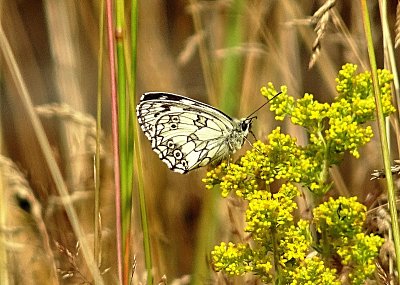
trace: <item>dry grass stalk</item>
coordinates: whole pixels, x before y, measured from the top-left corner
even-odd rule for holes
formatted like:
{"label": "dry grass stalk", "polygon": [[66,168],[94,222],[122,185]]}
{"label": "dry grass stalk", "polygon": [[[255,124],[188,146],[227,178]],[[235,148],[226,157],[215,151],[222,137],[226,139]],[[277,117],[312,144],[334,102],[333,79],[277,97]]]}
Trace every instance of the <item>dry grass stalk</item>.
{"label": "dry grass stalk", "polygon": [[73,192],[67,196],[49,196],[48,205],[46,209],[45,214],[46,218],[52,216],[56,210],[62,210],[67,203],[76,205],[76,204],[80,203],[84,204],[85,203],[93,203],[94,192],[85,190],[86,191],[75,191]]}
{"label": "dry grass stalk", "polygon": [[177,60],[178,64],[182,66],[185,65],[194,57],[197,50],[201,41],[204,40],[204,32],[198,32],[200,33],[196,33],[188,38],[183,49],[180,53]]}
{"label": "dry grass stalk", "polygon": [[[370,180],[381,179],[381,178],[385,178],[385,171],[383,170],[374,170],[371,174],[371,176]],[[395,163],[397,163],[393,166],[391,166],[391,171],[393,175],[397,174],[398,176],[400,173],[400,162],[399,160],[395,160]]]}
{"label": "dry grass stalk", "polygon": [[[95,119],[91,116],[87,114],[77,111],[67,104],[61,104],[54,103],[37,106],[36,105],[35,110],[40,116],[48,118],[58,118],[62,120],[70,122],[74,124],[83,128],[85,137],[78,141],[82,141],[86,144],[84,149],[85,149],[91,154],[95,154],[96,144],[96,132],[97,132]],[[104,151],[101,147],[100,154],[104,154]],[[101,131],[100,138],[105,137]]]}
{"label": "dry grass stalk", "polygon": [[378,262],[375,263],[376,267],[376,271],[375,275],[377,279],[381,282],[381,284],[385,285],[389,285],[391,284],[391,280],[389,276],[387,275],[385,271]]}
{"label": "dry grass stalk", "polygon": [[166,275],[164,275],[160,278],[162,279],[158,282],[158,285],[167,285],[167,279]]}
{"label": "dry grass stalk", "polygon": [[73,253],[67,248],[60,244],[61,243],[56,242],[56,246],[59,252],[67,258],[68,263],[69,267],[65,269],[58,268],[58,271],[61,276],[63,280],[75,278],[77,282],[78,280],[80,285],[81,284],[92,284],[86,277],[84,273],[80,271],[80,265],[78,260],[79,256],[80,248],[80,244],[78,241],[75,245],[75,249]]}
{"label": "dry grass stalk", "polygon": [[398,2],[396,10],[396,14],[395,31],[395,42],[394,44],[396,49],[400,44],[400,2]]}
{"label": "dry grass stalk", "polygon": [[219,49],[215,50],[214,55],[215,53],[216,58],[221,59],[234,55],[236,56],[239,55],[244,56],[250,53],[254,55],[258,55],[260,58],[267,55],[266,48],[264,45],[256,43],[244,43],[242,44],[234,47]]}
{"label": "dry grass stalk", "polygon": [[216,1],[194,1],[190,2],[190,4],[186,6],[186,11],[189,13],[195,13],[214,12],[219,11],[227,9],[231,6],[233,1],[231,0],[220,0]]}
{"label": "dry grass stalk", "polygon": [[367,220],[366,224],[367,228],[367,232],[372,232],[377,233],[384,237],[385,241],[381,247],[379,253],[379,258],[377,262],[378,266],[377,268],[376,275],[381,281],[391,279],[387,276],[393,276],[393,263],[395,259],[395,253],[391,230],[391,218],[388,212],[387,206],[388,207],[387,203],[386,203],[367,212]]}
{"label": "dry grass stalk", "polygon": [[321,42],[325,34],[326,30],[330,17],[330,10],[335,4],[337,0],[329,0],[315,12],[311,19],[311,23],[315,25],[314,31],[316,32],[317,36],[313,44],[312,50],[313,50],[309,63],[309,68],[313,67],[320,54],[321,46]]}
{"label": "dry grass stalk", "polygon": [[173,285],[185,285],[190,284],[191,279],[190,275],[185,275],[181,277],[181,278],[173,280],[170,284]]}
{"label": "dry grass stalk", "polygon": [[364,70],[368,69],[368,61],[364,58],[362,56],[362,52],[360,48],[359,43],[356,39],[358,39],[351,32],[344,21],[341,14],[338,11],[334,6],[330,11],[330,14],[332,18],[332,21],[335,27],[343,37],[345,41],[345,43],[349,48],[353,55],[361,66],[362,69]]}
{"label": "dry grass stalk", "polygon": [[[58,251],[66,258],[67,262],[62,264],[64,266],[67,264],[68,267],[64,268],[58,268],[57,270],[61,276],[62,280],[68,280],[73,281],[74,284],[94,284],[86,277],[86,273],[81,270],[82,266],[80,260],[80,244],[78,240],[75,245],[74,251],[73,252],[61,244],[55,241],[55,245]],[[101,271],[101,275],[103,275],[111,269],[109,267]]]}

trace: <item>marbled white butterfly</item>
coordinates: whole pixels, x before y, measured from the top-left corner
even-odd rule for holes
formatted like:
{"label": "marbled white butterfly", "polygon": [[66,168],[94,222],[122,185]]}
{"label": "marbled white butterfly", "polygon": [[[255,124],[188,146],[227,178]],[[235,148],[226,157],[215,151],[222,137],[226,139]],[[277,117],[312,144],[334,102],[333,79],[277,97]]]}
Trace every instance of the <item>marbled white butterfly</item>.
{"label": "marbled white butterfly", "polygon": [[144,133],[151,142],[152,149],[157,153],[162,161],[172,170],[179,173],[186,173],[194,169],[207,165],[211,163],[216,164],[227,158],[242,147],[247,136],[251,130],[252,120],[256,118],[251,116],[254,112],[249,116],[240,120],[232,118],[221,111],[207,104],[182,96],[176,94],[159,92],[150,92],[143,94],[136,109],[138,121]]}

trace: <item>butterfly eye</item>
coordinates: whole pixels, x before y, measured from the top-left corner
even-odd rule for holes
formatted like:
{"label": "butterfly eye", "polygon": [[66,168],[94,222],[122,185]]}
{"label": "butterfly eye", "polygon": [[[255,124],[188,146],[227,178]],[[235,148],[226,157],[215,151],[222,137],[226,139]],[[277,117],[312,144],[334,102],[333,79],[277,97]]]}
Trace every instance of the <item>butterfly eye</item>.
{"label": "butterfly eye", "polygon": [[178,126],[178,125],[174,123],[170,125],[170,127],[171,129],[176,130]]}
{"label": "butterfly eye", "polygon": [[242,122],[241,127],[242,131],[248,131],[251,127],[251,122],[252,124],[251,120],[246,120]]}

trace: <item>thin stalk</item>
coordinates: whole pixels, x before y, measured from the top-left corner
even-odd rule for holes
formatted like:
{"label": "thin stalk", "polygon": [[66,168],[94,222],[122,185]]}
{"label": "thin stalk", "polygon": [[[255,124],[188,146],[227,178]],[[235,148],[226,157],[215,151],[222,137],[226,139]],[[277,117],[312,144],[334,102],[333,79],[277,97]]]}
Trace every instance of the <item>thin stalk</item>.
{"label": "thin stalk", "polygon": [[[400,102],[399,98],[400,92],[400,87],[399,76],[397,70],[396,60],[395,58],[392,39],[390,30],[388,22],[387,8],[388,4],[387,5],[387,0],[380,0],[379,3],[381,18],[380,16],[382,26],[383,40],[384,49],[385,57],[384,55],[385,61],[385,68],[389,69],[393,75],[393,80],[394,92],[393,99],[397,110],[400,110]],[[399,128],[400,124],[399,111],[393,116],[395,121],[394,128],[395,133],[399,136]],[[397,144],[398,152],[400,149],[400,141],[397,139]]]}
{"label": "thin stalk", "polygon": [[[210,249],[211,245],[211,242],[216,231],[217,221],[214,214],[215,212],[216,202],[219,196],[218,191],[213,191],[205,193],[205,195],[201,215],[196,242],[192,272],[191,285],[204,284],[204,279],[206,279],[209,274],[208,267],[204,259],[204,257]],[[217,105],[217,90],[213,65],[210,57],[205,39],[207,38],[203,36],[199,44],[199,53],[202,66],[202,70],[207,91],[208,101],[213,105]],[[200,34],[204,33],[200,14],[197,8],[198,2],[197,0],[190,0],[190,5],[193,7],[192,12],[193,22],[196,33]]]}
{"label": "thin stalk", "polygon": [[200,221],[198,231],[194,258],[192,275],[190,285],[202,285],[209,275],[208,268],[209,267],[205,261],[205,256],[209,255],[214,238],[216,230],[217,222],[215,213],[217,212],[217,202],[220,195],[219,189],[215,189],[211,190],[206,190],[204,200],[201,218]]}
{"label": "thin stalk", "polygon": [[273,249],[274,268],[275,272],[275,276],[276,276],[275,280],[273,280],[273,284],[277,284],[275,283],[281,284],[281,278],[279,265],[279,261],[280,257],[279,258],[278,242],[276,238],[276,233],[275,229],[271,228],[272,230],[271,234]]}
{"label": "thin stalk", "polygon": [[[98,67],[97,95],[97,106],[96,129],[96,143],[95,166],[95,191],[94,196],[95,200],[94,211],[94,258],[98,267],[102,266],[101,265],[101,247],[100,242],[101,238],[101,232],[99,219],[100,219],[100,154],[100,149],[101,145],[100,138],[102,126],[101,128],[102,91],[103,61],[103,56],[104,52],[103,48],[104,36],[104,11],[105,13],[104,1],[101,1],[100,5],[99,28],[99,42]],[[97,280],[94,280],[95,284],[97,284]]]}
{"label": "thin stalk", "polygon": [[141,222],[143,234],[143,243],[145,262],[145,266],[147,273],[147,284],[149,285],[153,284],[151,249],[151,243],[148,224],[144,185],[144,181],[143,172],[138,170],[144,169],[141,166],[142,159],[140,154],[139,133],[139,127],[135,116],[136,88],[137,46],[138,16],[138,0],[132,0],[131,3],[132,7],[131,14],[131,52],[132,56],[131,63],[131,76],[129,76],[129,89],[134,96],[130,96],[130,103],[132,123],[131,123],[134,142],[134,150],[133,154],[135,158],[136,164],[133,165],[136,169],[135,173],[137,176],[138,181],[137,182],[138,188]]}
{"label": "thin stalk", "polygon": [[[3,266],[0,266],[0,285],[9,285],[9,266],[7,256],[7,250],[6,246],[7,242],[6,235],[4,234],[0,234],[0,263]],[[4,230],[7,226],[6,220],[7,221],[8,206],[6,202],[5,183],[3,174],[4,172],[0,167],[0,228]],[[3,152],[2,144],[3,142],[2,121],[0,116],[0,151]],[[1,83],[0,88],[3,88],[3,84]]]}
{"label": "thin stalk", "polygon": [[[377,118],[380,137],[381,147],[386,178],[387,184],[388,200],[388,204],[391,217],[394,243],[396,256],[397,272],[400,272],[400,239],[399,226],[397,216],[396,201],[396,197],[391,170],[390,158],[384,118],[379,85],[377,71],[376,61],[373,44],[370,19],[366,0],[360,0],[361,2],[363,20],[365,33],[367,41],[369,58],[370,62],[373,85],[376,107]],[[400,274],[397,278],[400,284]]]}
{"label": "thin stalk", "polygon": [[[238,80],[242,67],[237,55],[230,53],[233,47],[240,45],[242,39],[243,27],[243,23],[239,19],[242,14],[245,3],[240,0],[235,0],[229,14],[233,15],[229,20],[227,31],[226,43],[228,54],[224,62],[222,73],[222,98],[219,104],[222,110],[232,115],[237,108],[238,98],[231,98],[236,94],[240,94],[238,86]],[[201,218],[198,231],[192,275],[191,284],[203,284],[209,273],[207,265],[204,261],[204,256],[211,250],[218,222],[215,214],[219,193],[216,188],[214,191],[205,195]],[[216,101],[216,89],[212,74],[210,62],[207,56],[205,44],[203,39],[199,48],[203,69],[209,100],[214,105]],[[196,31],[201,32],[201,21],[196,9],[193,9],[193,19]],[[196,0],[192,0],[191,3],[195,7]]]}
{"label": "thin stalk", "polygon": [[118,126],[117,114],[118,114],[116,83],[115,64],[115,56],[114,33],[113,27],[112,0],[106,0],[107,29],[108,33],[109,59],[110,71],[111,93],[112,132],[113,148],[115,195],[116,221],[116,235],[118,267],[118,274],[119,284],[122,284],[122,247],[121,228],[122,230],[121,221],[121,188],[119,160]]}
{"label": "thin stalk", "polygon": [[129,133],[130,115],[128,101],[126,84],[128,80],[126,74],[127,62],[125,52],[127,29],[124,14],[125,16],[124,1],[122,0],[116,0],[116,40],[117,66],[118,108],[119,137],[120,155],[120,161],[121,197],[121,202],[122,242],[123,264],[123,284],[129,284],[130,256],[129,252],[130,248],[130,237],[132,201],[132,180],[129,179],[129,169],[131,169],[132,159],[131,161],[132,148],[131,137]]}
{"label": "thin stalk", "polygon": [[[42,125],[34,108],[33,103],[29,95],[27,87],[23,79],[10,45],[8,40],[1,25],[0,26],[0,46],[3,57],[16,87],[21,98],[22,105],[28,116],[32,126],[45,160],[58,193],[62,197],[69,197],[69,193],[56,161],[53,156],[52,150]],[[86,235],[80,225],[78,217],[72,203],[68,203],[68,199],[62,199],[64,207],[70,223],[75,235],[80,242],[83,256],[88,266],[88,269],[92,275],[98,282],[100,285],[104,284],[103,280],[94,260],[92,252],[86,239]]]}
{"label": "thin stalk", "polygon": [[212,105],[217,105],[216,94],[216,84],[213,78],[213,72],[212,63],[210,59],[209,54],[206,43],[204,33],[202,26],[201,17],[199,13],[199,9],[195,8],[199,5],[197,0],[190,0],[190,4],[193,8],[192,11],[192,15],[194,28],[196,33],[202,35],[202,39],[200,40],[199,47],[199,52],[200,60],[202,67],[202,72],[205,84],[207,90],[208,100]]}
{"label": "thin stalk", "polygon": [[135,172],[138,178],[137,184],[138,182],[138,188],[140,209],[140,213],[142,226],[143,236],[143,245],[144,249],[145,265],[147,273],[147,280],[146,284],[150,285],[153,284],[152,265],[151,248],[151,244],[147,214],[145,195],[144,186],[144,182],[142,170],[142,159],[140,149],[141,149],[139,139],[138,123],[135,121],[135,128],[136,132],[135,139],[135,154],[136,161],[135,165],[137,170],[139,170]]}
{"label": "thin stalk", "polygon": [[118,109],[118,124],[120,155],[120,166],[121,174],[120,172],[121,186],[121,202],[122,224],[123,252],[125,255],[126,249],[125,247],[126,243],[126,234],[130,231],[128,231],[130,220],[130,214],[126,216],[127,190],[127,184],[125,183],[127,179],[127,131],[128,121],[126,91],[126,73],[125,71],[126,65],[124,48],[125,26],[123,0],[116,0],[116,45],[117,67]]}
{"label": "thin stalk", "polygon": [[245,1],[239,0],[235,0],[232,5],[229,18],[227,27],[226,46],[227,53],[224,60],[222,72],[222,90],[221,94],[222,96],[220,106],[223,110],[229,114],[234,114],[238,108],[237,102],[239,102],[238,94],[240,94],[239,78],[241,78],[243,69],[241,55],[235,53],[233,48],[240,46],[243,40],[243,33],[244,25],[242,20],[241,20],[244,13]]}
{"label": "thin stalk", "polygon": [[326,143],[325,139],[322,134],[320,130],[318,133],[318,137],[320,141],[324,147],[324,156],[323,165],[319,178],[319,185],[325,185],[328,179],[330,165],[329,164],[329,147]]}

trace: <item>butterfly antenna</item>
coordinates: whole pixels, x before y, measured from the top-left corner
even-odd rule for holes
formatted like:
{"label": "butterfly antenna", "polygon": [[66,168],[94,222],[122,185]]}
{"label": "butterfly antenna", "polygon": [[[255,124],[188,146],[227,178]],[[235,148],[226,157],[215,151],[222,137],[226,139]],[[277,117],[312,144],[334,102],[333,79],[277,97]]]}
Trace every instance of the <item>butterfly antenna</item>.
{"label": "butterfly antenna", "polygon": [[279,92],[273,96],[273,97],[263,104],[249,115],[247,118],[249,118],[250,117],[263,107],[271,101],[276,97],[282,93],[282,91]]}

